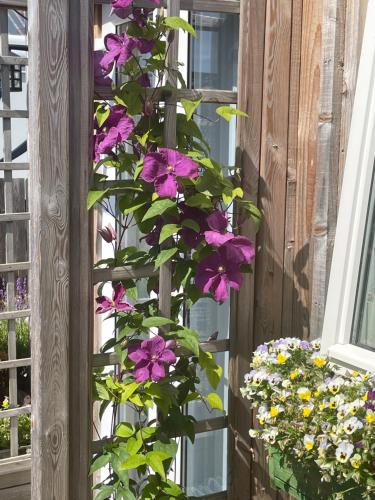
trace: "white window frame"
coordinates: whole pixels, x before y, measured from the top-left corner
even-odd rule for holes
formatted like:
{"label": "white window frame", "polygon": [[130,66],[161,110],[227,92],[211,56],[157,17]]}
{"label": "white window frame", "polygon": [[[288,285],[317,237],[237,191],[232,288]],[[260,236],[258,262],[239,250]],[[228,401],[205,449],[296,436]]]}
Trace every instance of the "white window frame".
{"label": "white window frame", "polygon": [[344,173],[331,271],[322,336],[322,349],[334,360],[342,365],[371,371],[375,369],[375,352],[351,343],[352,326],[365,230],[375,158],[375,0],[369,0],[356,89],[346,162]]}

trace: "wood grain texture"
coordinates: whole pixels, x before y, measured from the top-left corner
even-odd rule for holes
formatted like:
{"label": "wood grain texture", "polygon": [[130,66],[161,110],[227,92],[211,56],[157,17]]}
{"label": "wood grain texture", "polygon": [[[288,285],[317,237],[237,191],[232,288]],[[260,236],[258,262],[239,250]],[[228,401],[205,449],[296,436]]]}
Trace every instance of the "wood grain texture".
{"label": "wood grain texture", "polygon": [[290,66],[289,97],[288,140],[287,165],[287,178],[285,212],[284,272],[282,295],[282,335],[289,336],[291,331],[293,330],[294,312],[293,302],[294,298],[294,277],[295,238],[296,194],[296,176],[298,153],[298,128],[299,112],[300,78],[302,28],[303,0],[293,0],[292,7],[292,16]]}
{"label": "wood grain texture", "polygon": [[[240,0],[181,0],[181,9],[185,10],[196,11],[220,12],[233,13],[239,13],[240,9]],[[150,1],[144,0],[136,0],[135,3],[136,6],[150,8],[155,8],[155,4]],[[112,0],[95,0],[95,4],[108,4]],[[161,3],[162,6],[167,7],[167,0],[162,0]]]}
{"label": "wood grain texture", "polygon": [[[282,333],[282,293],[284,277],[284,254],[287,171],[289,94],[290,66],[290,49],[292,26],[292,4],[290,0],[281,1],[269,0],[267,6],[264,63],[262,126],[259,195],[259,204],[263,213],[263,220],[257,239],[258,251],[256,263],[255,288],[255,319],[254,340],[256,345],[271,339],[280,337]],[[262,495],[262,498],[273,498],[275,494],[269,485],[267,455],[261,445],[257,441],[254,445],[254,477],[253,496]]]}
{"label": "wood grain texture", "polygon": [[310,241],[311,237],[317,161],[317,141],[319,110],[320,82],[322,39],[323,0],[313,2],[305,1],[303,7],[301,58],[298,136],[298,152],[296,178],[296,210],[294,273],[293,328],[291,334],[308,338],[310,327],[311,281],[311,260]]}
{"label": "wood grain texture", "polygon": [[92,436],[92,408],[91,385],[92,381],[91,356],[93,349],[93,327],[94,309],[92,274],[93,260],[92,233],[92,222],[93,212],[88,212],[86,201],[91,182],[92,164],[92,142],[93,90],[93,67],[92,63],[93,43],[93,2],[85,0],[69,0],[69,102],[70,116],[69,146],[70,230],[70,304],[69,319],[70,323],[69,356],[69,405],[71,409],[69,423],[69,500],[83,500],[92,498],[91,481],[88,474],[91,457],[89,453]]}
{"label": "wood grain texture", "polygon": [[31,186],[31,270],[32,346],[32,389],[33,399],[32,422],[32,477],[31,498],[38,500],[69,500],[69,285],[69,238],[70,234],[69,213],[69,129],[70,125],[69,108],[69,0],[56,0],[46,3],[36,0],[31,2],[28,14],[29,22],[30,120],[39,126],[30,127],[29,136]]}
{"label": "wood grain texture", "polygon": [[[251,498],[251,485],[254,473],[248,429],[251,421],[251,415],[248,404],[241,396],[239,388],[247,371],[254,340],[254,285],[253,274],[245,279],[239,294],[232,294],[230,331],[231,343],[229,369],[229,391],[228,476],[228,498],[235,500]],[[263,81],[264,46],[266,0],[241,0],[238,88],[238,107],[249,114],[250,119],[239,118],[237,132],[237,164],[241,165],[243,190],[247,199],[257,200],[258,182],[260,163]],[[246,221],[241,227],[241,233],[255,240],[255,227],[251,221]]]}
{"label": "wood grain texture", "polygon": [[337,202],[339,171],[339,154],[342,99],[341,92],[343,85],[344,36],[345,10],[345,0],[325,0],[323,7],[322,52],[321,86],[320,91],[320,107],[317,142],[317,161],[311,241],[311,302],[310,325],[310,338],[317,338],[321,336],[323,324],[325,306],[336,225],[338,206]]}

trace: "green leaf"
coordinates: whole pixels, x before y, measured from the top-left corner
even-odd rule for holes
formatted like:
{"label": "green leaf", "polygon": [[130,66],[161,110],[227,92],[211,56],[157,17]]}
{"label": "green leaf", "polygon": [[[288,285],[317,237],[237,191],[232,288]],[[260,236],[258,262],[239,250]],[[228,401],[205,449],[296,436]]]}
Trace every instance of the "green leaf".
{"label": "green leaf", "polygon": [[121,403],[123,403],[127,401],[133,394],[136,390],[141,384],[137,383],[138,382],[135,382],[122,386]]}
{"label": "green leaf", "polygon": [[115,432],[116,436],[124,438],[128,438],[132,436],[135,432],[135,428],[132,424],[128,423],[120,423],[116,428]]}
{"label": "green leaf", "polygon": [[106,500],[111,497],[111,495],[114,491],[114,490],[113,486],[103,486],[99,489],[97,491],[96,489],[97,493],[95,497],[96,500]]}
{"label": "green leaf", "polygon": [[95,388],[98,395],[100,399],[105,400],[110,400],[112,399],[109,393],[106,388],[103,384],[96,381],[95,384]]}
{"label": "green leaf", "polygon": [[136,455],[141,448],[143,444],[142,439],[138,435],[137,438],[135,438],[131,437],[130,440],[129,438],[126,444],[126,448],[127,452],[131,455]]}
{"label": "green leaf", "polygon": [[212,409],[216,409],[222,411],[224,411],[223,403],[219,395],[218,394],[213,392],[213,393],[208,394],[205,399],[207,400],[210,405]]}
{"label": "green leaf", "polygon": [[97,190],[89,191],[87,199],[87,209],[91,209],[95,204],[104,198],[109,190],[105,189],[106,190]]}
{"label": "green leaf", "polygon": [[167,224],[162,227],[160,234],[159,240],[159,244],[163,243],[164,241],[170,237],[178,232],[181,228],[182,227],[176,224]]}
{"label": "green leaf", "polygon": [[159,253],[155,261],[155,270],[157,269],[163,264],[172,258],[172,257],[178,250],[178,248],[174,247],[175,248],[171,248],[163,250]]}
{"label": "green leaf", "polygon": [[96,117],[98,124],[99,127],[102,127],[104,123],[107,119],[110,113],[110,108],[108,107],[106,107],[102,104],[101,104],[97,107],[96,112]]}
{"label": "green leaf", "polygon": [[161,476],[164,480],[166,479],[165,472],[163,464],[163,461],[168,459],[171,458],[169,454],[159,451],[152,451],[146,454],[146,461],[148,465],[152,468],[152,470]]}
{"label": "green leaf", "polygon": [[164,24],[168,27],[176,30],[181,29],[189,33],[193,36],[195,37],[196,36],[196,32],[194,28],[188,22],[181,18],[176,16],[169,16],[171,17],[166,17],[164,20]]}
{"label": "green leaf", "polygon": [[137,454],[128,458],[122,463],[121,468],[125,470],[133,469],[137,469],[139,467],[143,465],[146,465],[146,459],[145,455],[141,454]]}
{"label": "green leaf", "polygon": [[194,100],[181,99],[181,103],[184,109],[186,114],[187,120],[191,119],[194,113],[199,106],[202,100],[202,97],[199,98]]}
{"label": "green leaf", "polygon": [[199,224],[195,221],[191,219],[186,219],[182,221],[182,226],[187,227],[190,229],[191,229],[197,233],[201,232],[200,231],[200,227]]}
{"label": "green leaf", "polygon": [[232,202],[234,198],[243,198],[244,193],[243,192],[242,188],[238,187],[237,187],[233,189],[228,189],[226,188],[222,194],[222,196],[224,203],[228,205]]}
{"label": "green leaf", "polygon": [[233,117],[236,116],[248,117],[247,113],[230,106],[221,106],[217,108],[216,107],[216,112],[219,116],[223,117],[226,121],[230,122]]}
{"label": "green leaf", "polygon": [[143,441],[148,439],[152,437],[154,434],[158,432],[158,428],[156,427],[141,427],[137,433],[137,437],[139,436],[142,440]]}
{"label": "green leaf", "polygon": [[163,213],[169,209],[176,206],[176,202],[170,199],[161,199],[154,201],[149,209],[148,209],[143,218],[142,221],[145,221],[152,218],[162,214]]}
{"label": "green leaf", "polygon": [[142,323],[142,327],[147,328],[158,327],[174,323],[173,321],[167,318],[155,316],[153,317],[145,318]]}
{"label": "green leaf", "polygon": [[105,466],[110,462],[110,458],[111,458],[110,454],[105,454],[96,458],[92,463],[90,469],[90,474],[92,474],[98,470]]}
{"label": "green leaf", "polygon": [[170,441],[169,443],[165,443],[160,441],[156,441],[153,446],[153,450],[156,451],[162,452],[168,455],[169,455],[170,458],[174,458],[176,455],[178,450],[178,446],[176,442],[174,441]]}
{"label": "green leaf", "polygon": [[206,208],[210,208],[212,207],[212,203],[210,199],[208,197],[201,193],[197,193],[186,200],[186,205],[193,207]]}
{"label": "green leaf", "polygon": [[198,333],[191,329],[185,328],[174,332],[178,337],[180,345],[186,348],[192,352],[199,357],[199,338]]}

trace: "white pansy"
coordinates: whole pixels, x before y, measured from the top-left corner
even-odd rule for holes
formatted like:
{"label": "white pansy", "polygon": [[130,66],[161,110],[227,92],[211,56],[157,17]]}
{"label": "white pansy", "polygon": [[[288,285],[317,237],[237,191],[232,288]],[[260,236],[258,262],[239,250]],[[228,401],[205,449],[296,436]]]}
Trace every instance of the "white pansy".
{"label": "white pansy", "polygon": [[356,417],[352,417],[344,421],[343,426],[344,432],[349,435],[353,434],[356,431],[362,428],[363,426],[362,422]]}
{"label": "white pansy", "polygon": [[353,444],[348,441],[341,441],[338,445],[336,451],[336,458],[339,462],[344,463],[348,461],[352,454],[354,450],[354,448]]}

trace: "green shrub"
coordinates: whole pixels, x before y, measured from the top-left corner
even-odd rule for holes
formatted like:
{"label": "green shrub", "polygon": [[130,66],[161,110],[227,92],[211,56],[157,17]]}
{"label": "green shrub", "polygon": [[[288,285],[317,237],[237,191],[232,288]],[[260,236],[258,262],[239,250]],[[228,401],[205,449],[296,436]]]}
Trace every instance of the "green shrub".
{"label": "green shrub", "polygon": [[[30,444],[30,434],[31,430],[30,419],[30,415],[26,414],[19,416],[18,422],[18,426],[19,446],[26,446]],[[10,418],[0,418],[0,450],[5,450],[10,448]]]}
{"label": "green shrub", "polygon": [[[29,322],[24,319],[16,320],[16,328],[17,350],[17,358],[25,358],[30,356],[30,347],[29,326]],[[1,360],[7,352],[8,348],[8,328],[7,321],[0,321],[0,354]]]}

